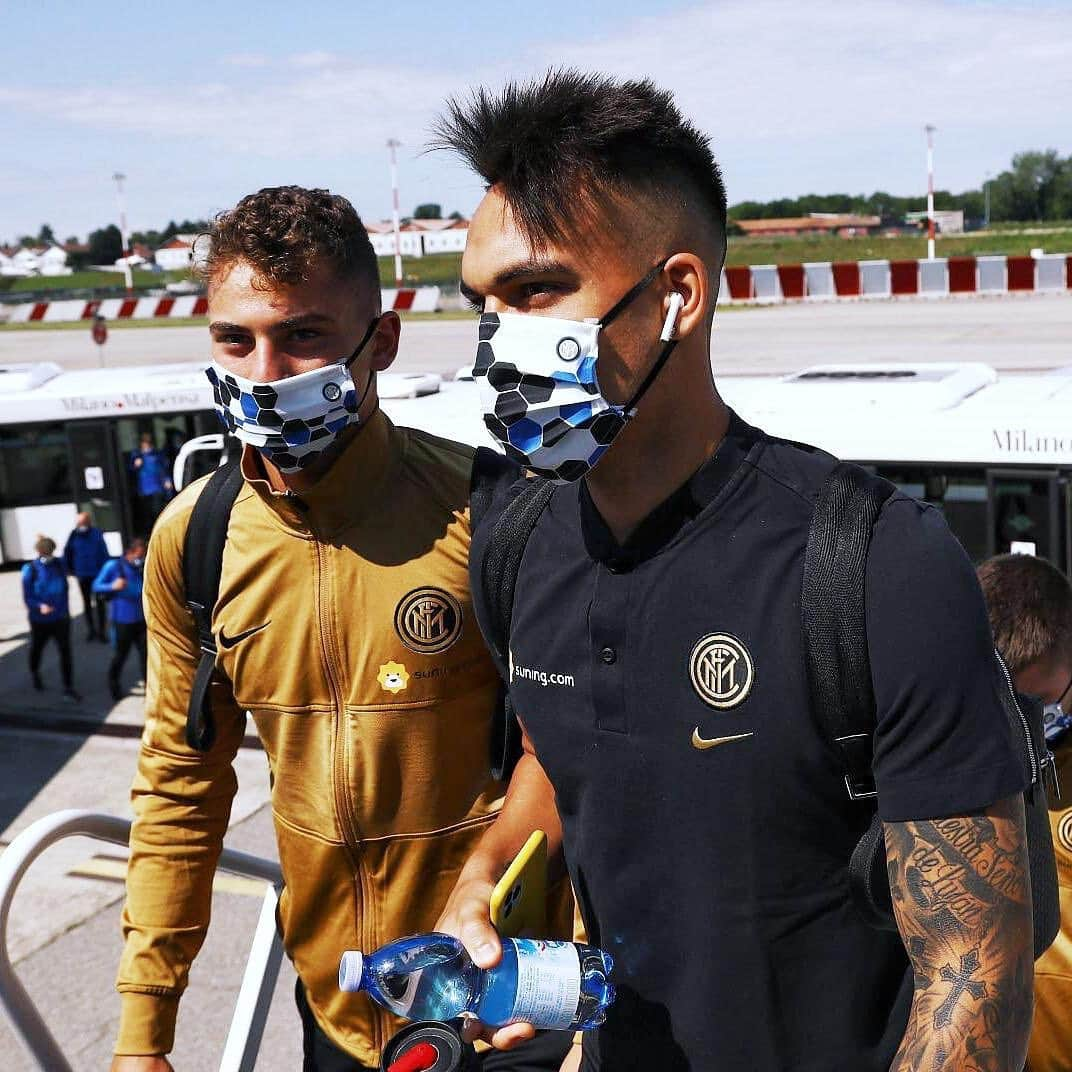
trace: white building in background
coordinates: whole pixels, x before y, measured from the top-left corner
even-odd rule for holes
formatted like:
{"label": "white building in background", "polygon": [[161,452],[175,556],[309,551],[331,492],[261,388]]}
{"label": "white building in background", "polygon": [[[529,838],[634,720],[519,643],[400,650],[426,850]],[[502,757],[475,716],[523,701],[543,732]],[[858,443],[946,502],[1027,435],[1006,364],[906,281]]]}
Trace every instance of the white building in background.
{"label": "white building in background", "polygon": [[[400,251],[403,256],[418,258],[430,254],[464,251],[469,225],[468,220],[446,219],[412,219],[401,225],[398,238]],[[390,220],[365,226],[377,257],[389,257],[395,255],[395,235]]]}
{"label": "white building in background", "polygon": [[15,250],[0,251],[0,275],[25,277],[34,276],[63,276],[72,274],[72,269],[67,266],[68,251],[57,245],[46,247],[26,247]]}
{"label": "white building in background", "polygon": [[[156,250],[154,256],[155,263],[163,270],[183,270],[203,262],[206,255],[209,239],[195,234],[178,234]],[[200,236],[201,242],[197,241]],[[197,247],[195,255],[195,244]]]}
{"label": "white building in background", "polygon": [[41,253],[38,259],[38,273],[43,276],[64,276],[72,274],[72,270],[67,264],[68,252],[58,245],[54,245],[49,247]]}

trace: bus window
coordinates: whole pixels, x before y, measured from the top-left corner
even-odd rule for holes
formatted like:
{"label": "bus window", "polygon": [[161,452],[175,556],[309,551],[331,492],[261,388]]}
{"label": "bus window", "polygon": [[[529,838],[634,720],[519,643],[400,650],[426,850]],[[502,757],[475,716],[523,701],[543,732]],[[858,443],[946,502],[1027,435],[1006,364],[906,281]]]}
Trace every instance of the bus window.
{"label": "bus window", "polygon": [[6,507],[39,505],[71,501],[71,485],[68,464],[67,440],[63,426],[58,424],[28,424],[0,428],[0,504]]}
{"label": "bus window", "polygon": [[988,472],[990,553],[1026,553],[1047,559],[1060,568],[1064,567],[1059,540],[1060,522],[1058,507],[1058,484],[1056,471],[1036,471],[992,470]]}
{"label": "bus window", "polygon": [[90,509],[97,525],[103,530],[110,553],[120,555],[131,530],[126,498],[124,494],[124,474],[116,451],[113,432],[113,422],[104,420],[71,422],[66,427],[66,441],[69,448],[69,461],[76,509]]}
{"label": "bus window", "polygon": [[988,554],[988,520],[986,476],[983,470],[949,468],[933,466],[907,467],[877,466],[876,472],[893,483],[906,495],[927,502],[941,510],[950,528],[974,563],[980,563]]}
{"label": "bus window", "polygon": [[984,473],[972,474],[951,473],[948,478],[941,504],[947,523],[975,565],[981,562],[988,556],[988,507],[987,488]]}

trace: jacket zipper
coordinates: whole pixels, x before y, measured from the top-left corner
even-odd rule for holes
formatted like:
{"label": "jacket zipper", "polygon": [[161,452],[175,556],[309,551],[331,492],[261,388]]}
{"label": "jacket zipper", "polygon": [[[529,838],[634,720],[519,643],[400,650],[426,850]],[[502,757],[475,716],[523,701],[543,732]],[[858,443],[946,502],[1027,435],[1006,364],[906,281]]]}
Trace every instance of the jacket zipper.
{"label": "jacket zipper", "polygon": [[[347,775],[348,767],[347,746],[348,736],[343,699],[335,659],[335,641],[334,624],[324,609],[327,566],[319,539],[312,527],[317,561],[319,592],[319,619],[323,652],[335,715],[335,747],[332,767],[335,808],[339,819],[345,850],[358,885],[360,895],[357,910],[358,931],[357,938],[361,949],[369,948],[367,921],[369,900],[360,850],[361,836],[350,800]],[[382,1049],[379,1021],[375,1017],[370,1025],[375,1046]]]}
{"label": "jacket zipper", "polygon": [[1031,785],[1039,784],[1039,762],[1028,722],[1019,704],[1016,694],[1011,675],[1000,653],[995,649],[994,653],[1003,673],[1008,689],[1010,699],[1022,725],[1031,766]]}

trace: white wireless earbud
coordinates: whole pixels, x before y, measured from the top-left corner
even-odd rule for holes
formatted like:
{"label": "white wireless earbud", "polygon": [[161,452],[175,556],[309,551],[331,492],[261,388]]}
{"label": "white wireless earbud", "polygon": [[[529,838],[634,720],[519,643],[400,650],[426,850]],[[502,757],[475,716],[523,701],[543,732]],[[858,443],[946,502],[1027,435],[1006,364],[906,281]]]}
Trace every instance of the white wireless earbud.
{"label": "white wireless earbud", "polygon": [[676,331],[677,322],[686,299],[679,292],[672,292],[669,298],[669,307],[660,336],[661,341],[668,342],[672,340]]}

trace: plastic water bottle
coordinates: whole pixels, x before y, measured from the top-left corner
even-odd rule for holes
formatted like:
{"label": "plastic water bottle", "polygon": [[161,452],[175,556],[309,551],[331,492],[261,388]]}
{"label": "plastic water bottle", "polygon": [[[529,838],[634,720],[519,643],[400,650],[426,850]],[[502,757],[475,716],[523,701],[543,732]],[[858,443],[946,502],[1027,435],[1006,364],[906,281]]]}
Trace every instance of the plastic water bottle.
{"label": "plastic water bottle", "polygon": [[614,987],[606,981],[614,963],[611,956],[596,947],[569,942],[506,938],[502,942],[503,956],[499,965],[488,970],[475,966],[459,939],[438,932],[399,939],[366,956],[355,950],[342,954],[338,983],[343,991],[364,991],[395,1014],[411,1020],[448,1020],[471,1013],[487,1025],[496,1027],[524,1020],[539,1029],[580,1030],[601,1025],[614,998]]}

